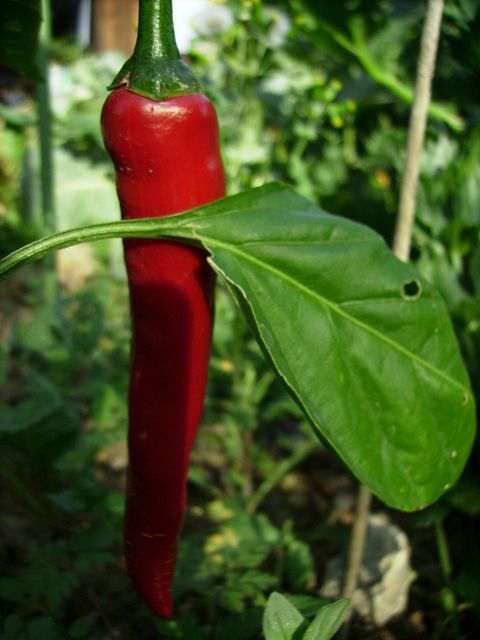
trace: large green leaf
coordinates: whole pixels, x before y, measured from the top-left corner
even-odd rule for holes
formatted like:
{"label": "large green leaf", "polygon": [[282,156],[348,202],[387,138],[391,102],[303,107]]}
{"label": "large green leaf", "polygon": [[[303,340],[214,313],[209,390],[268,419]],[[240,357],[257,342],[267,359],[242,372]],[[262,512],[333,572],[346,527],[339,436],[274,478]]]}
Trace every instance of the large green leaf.
{"label": "large green leaf", "polygon": [[115,236],[180,238],[206,247],[212,267],[223,276],[249,318],[268,357],[310,419],[317,433],[334,449],[361,481],[389,505],[411,511],[433,502],[458,479],[470,450],[474,436],[475,406],[469,383],[445,305],[439,294],[411,266],[396,259],[380,236],[365,226],[326,213],[281,185],[269,185],[177,216],[101,225],[63,233],[28,246],[0,263],[0,273],[53,249],[88,240]]}
{"label": "large green leaf", "polygon": [[40,0],[1,0],[0,5],[0,64],[4,65],[33,80],[39,80],[40,76],[36,62],[38,36],[41,20],[41,11]]}

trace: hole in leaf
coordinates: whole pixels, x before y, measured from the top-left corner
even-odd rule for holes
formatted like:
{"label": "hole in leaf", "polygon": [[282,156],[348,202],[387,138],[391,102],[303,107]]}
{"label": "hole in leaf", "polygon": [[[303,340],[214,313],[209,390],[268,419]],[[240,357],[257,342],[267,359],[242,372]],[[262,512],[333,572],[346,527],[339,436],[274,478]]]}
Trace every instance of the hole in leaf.
{"label": "hole in leaf", "polygon": [[402,289],[402,297],[407,300],[414,300],[420,297],[422,291],[421,284],[415,279],[407,281],[403,284]]}

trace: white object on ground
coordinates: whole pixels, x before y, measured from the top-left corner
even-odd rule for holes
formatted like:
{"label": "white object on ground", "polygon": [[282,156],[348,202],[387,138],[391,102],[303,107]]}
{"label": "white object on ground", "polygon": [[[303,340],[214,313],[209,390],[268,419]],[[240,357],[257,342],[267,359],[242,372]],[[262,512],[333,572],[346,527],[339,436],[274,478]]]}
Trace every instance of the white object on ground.
{"label": "white object on ground", "polygon": [[[410,564],[411,549],[407,536],[399,527],[390,523],[384,514],[370,515],[364,556],[360,572],[358,587],[352,598],[352,607],[361,616],[369,619],[379,626],[385,624],[392,618],[404,612],[408,604],[408,592],[415,575]],[[320,591],[323,597],[335,599],[341,596],[344,573],[344,560],[337,556],[327,563],[325,579]]]}

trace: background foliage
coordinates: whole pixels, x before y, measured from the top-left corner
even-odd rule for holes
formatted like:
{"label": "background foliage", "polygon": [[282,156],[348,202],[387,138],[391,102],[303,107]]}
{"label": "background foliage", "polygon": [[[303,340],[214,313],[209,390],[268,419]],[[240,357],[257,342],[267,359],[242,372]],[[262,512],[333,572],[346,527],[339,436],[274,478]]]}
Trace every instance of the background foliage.
{"label": "background foliage", "polygon": [[[121,525],[123,498],[129,336],[128,311],[120,244],[111,242],[60,258],[61,295],[52,302],[45,294],[41,266],[23,271],[1,287],[0,411],[1,489],[2,636],[7,639],[104,638],[261,638],[263,607],[271,590],[286,592],[305,617],[313,618],[322,603],[318,590],[326,560],[345,548],[354,482],[336,460],[313,440],[296,407],[275,379],[225,291],[218,290],[217,320],[207,405],[190,475],[190,504],[176,589],[179,616],[173,624],[156,621],[132,591],[121,565]],[[390,242],[398,198],[409,106],[424,5],[418,1],[363,0],[328,5],[310,0],[270,3],[229,0],[234,19],[225,31],[197,38],[190,55],[195,71],[218,108],[230,194],[279,178],[327,210],[368,223]],[[422,167],[413,259],[417,267],[442,293],[452,315],[477,398],[479,394],[480,330],[480,123],[479,118],[480,8],[474,0],[450,0],[446,6],[432,108]],[[475,535],[480,507],[477,447],[460,483],[439,504],[415,516],[390,515],[409,532],[417,578],[413,586],[409,611],[388,632],[399,638],[475,637],[480,615],[480,558]],[[106,86],[122,61],[116,56],[96,56],[61,42],[54,43],[52,77],[57,209],[61,228],[118,217],[112,170],[101,143],[98,121]],[[0,250],[4,253],[42,232],[34,103],[31,84],[5,75],[0,106]],[[383,638],[365,622],[354,629],[354,638]]]}

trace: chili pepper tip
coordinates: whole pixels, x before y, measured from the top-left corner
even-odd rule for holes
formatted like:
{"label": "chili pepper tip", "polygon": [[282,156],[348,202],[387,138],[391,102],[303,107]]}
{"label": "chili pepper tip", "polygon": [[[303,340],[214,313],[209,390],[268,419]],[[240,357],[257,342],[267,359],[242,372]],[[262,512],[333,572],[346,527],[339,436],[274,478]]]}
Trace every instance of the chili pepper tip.
{"label": "chili pepper tip", "polygon": [[149,600],[148,603],[155,613],[160,617],[167,620],[171,620],[173,616],[173,599],[170,593],[166,594],[161,594],[155,602]]}

